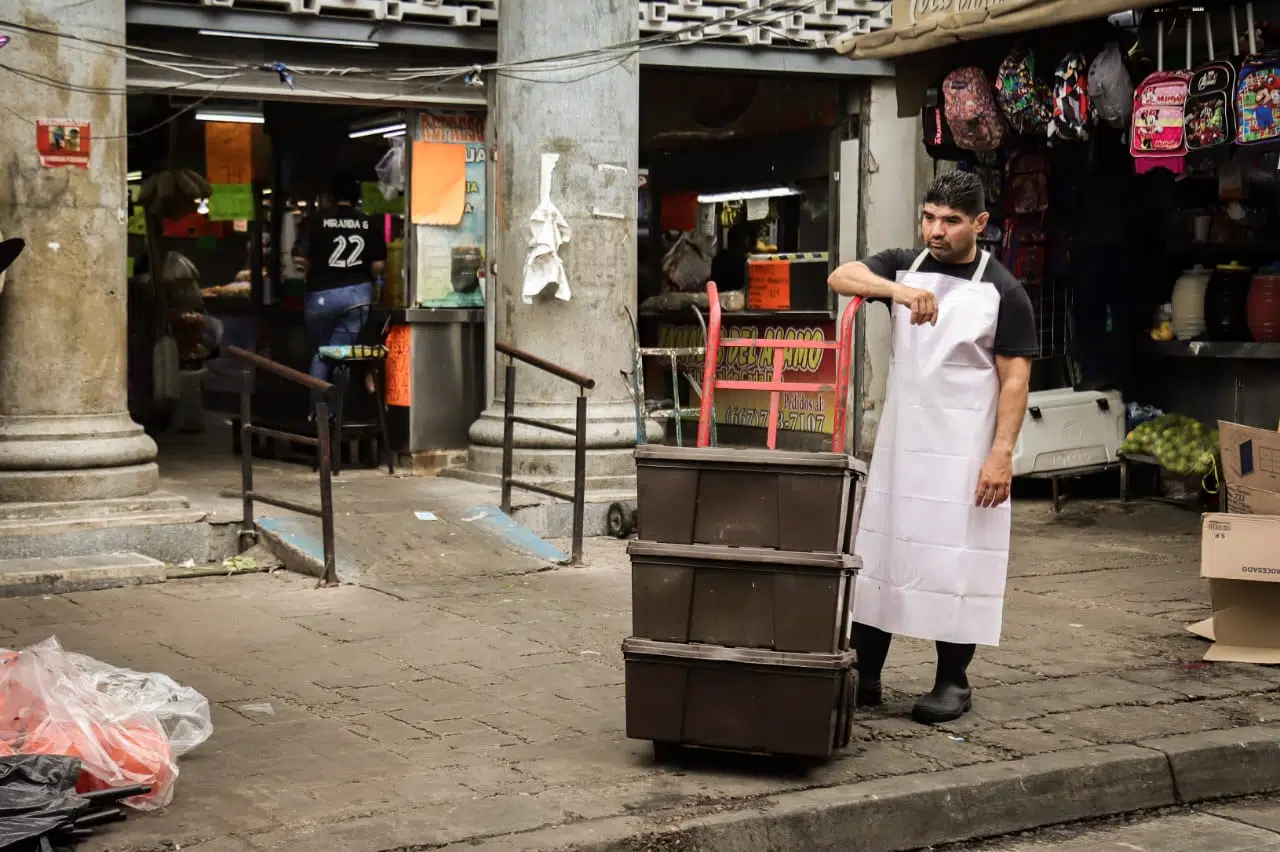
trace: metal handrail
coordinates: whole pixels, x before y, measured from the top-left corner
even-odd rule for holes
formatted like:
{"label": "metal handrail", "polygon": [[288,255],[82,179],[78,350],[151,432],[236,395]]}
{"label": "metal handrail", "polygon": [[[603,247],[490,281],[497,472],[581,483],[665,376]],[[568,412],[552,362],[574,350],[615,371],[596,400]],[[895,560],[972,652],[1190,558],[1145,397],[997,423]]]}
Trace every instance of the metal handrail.
{"label": "metal handrail", "polygon": [[[253,372],[246,369],[241,390],[240,411],[243,523],[240,533],[241,546],[258,540],[253,505],[255,501],[321,519],[324,554],[324,575],[320,582],[322,586],[337,586],[334,520],[332,490],[332,453],[328,401],[334,389],[334,385],[234,345],[225,347],[228,353],[278,377],[324,394],[315,406],[316,437],[252,425]],[[319,473],[320,506],[316,507],[255,490],[253,486],[253,461],[252,438],[255,434],[316,447]]]}
{"label": "metal handrail", "polygon": [[573,383],[586,390],[594,389],[596,384],[595,380],[560,366],[507,344],[496,342],[495,349],[500,353],[509,357],[523,362],[550,374]]}
{"label": "metal handrail", "polygon": [[[511,514],[511,492],[513,487],[561,500],[571,501],[573,507],[572,538],[570,564],[581,565],[585,506],[585,461],[587,412],[585,391],[595,387],[595,380],[498,341],[495,345],[495,350],[509,359],[505,370],[504,427],[501,496],[501,508],[504,513]],[[571,495],[533,483],[513,479],[514,428],[517,423],[523,425],[572,436],[574,440],[574,487]],[[515,415],[516,360],[579,386],[579,394],[576,400],[576,423],[573,429],[557,424]]]}

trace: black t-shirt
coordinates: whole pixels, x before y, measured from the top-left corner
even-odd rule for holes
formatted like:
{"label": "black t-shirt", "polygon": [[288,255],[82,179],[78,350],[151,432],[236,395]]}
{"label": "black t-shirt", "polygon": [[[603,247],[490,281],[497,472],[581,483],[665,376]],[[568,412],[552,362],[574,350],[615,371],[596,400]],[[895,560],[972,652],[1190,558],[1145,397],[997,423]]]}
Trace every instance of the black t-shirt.
{"label": "black t-shirt", "polygon": [[386,246],[383,231],[368,216],[351,206],[334,206],[315,210],[302,225],[293,253],[309,262],[307,282],[309,291],[320,291],[369,282],[373,279],[371,264],[386,260]]}
{"label": "black t-shirt", "polygon": [[[1034,311],[1030,298],[1021,283],[1000,263],[992,256],[981,279],[994,286],[1000,294],[1000,306],[993,348],[995,355],[1006,357],[1037,357],[1040,351]],[[890,249],[860,261],[875,275],[895,281],[898,271],[909,271],[921,251],[914,249]],[[966,264],[947,264],[938,261],[929,254],[917,271],[945,275],[970,281],[977,272],[981,257],[980,253],[974,261]]]}

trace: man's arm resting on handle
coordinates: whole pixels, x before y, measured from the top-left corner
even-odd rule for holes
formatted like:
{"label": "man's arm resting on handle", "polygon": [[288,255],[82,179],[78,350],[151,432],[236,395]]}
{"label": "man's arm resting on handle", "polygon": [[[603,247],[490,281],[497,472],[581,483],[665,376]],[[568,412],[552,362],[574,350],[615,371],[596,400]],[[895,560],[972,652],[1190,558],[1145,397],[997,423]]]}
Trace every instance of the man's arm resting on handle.
{"label": "man's arm resting on handle", "polygon": [[1029,394],[1029,384],[1032,360],[1028,357],[1012,357],[996,356],[996,367],[1000,383],[995,434],[990,452],[980,474],[975,496],[976,504],[987,509],[1000,506],[1009,498],[1012,480],[1012,455],[1026,412]]}
{"label": "man's arm resting on handle", "polygon": [[931,292],[915,289],[877,275],[867,266],[860,262],[850,262],[837,267],[830,275],[828,281],[830,289],[839,295],[849,297],[861,297],[865,299],[885,299],[908,308],[911,312],[913,324],[920,325],[927,323],[937,325],[937,306],[935,298]]}

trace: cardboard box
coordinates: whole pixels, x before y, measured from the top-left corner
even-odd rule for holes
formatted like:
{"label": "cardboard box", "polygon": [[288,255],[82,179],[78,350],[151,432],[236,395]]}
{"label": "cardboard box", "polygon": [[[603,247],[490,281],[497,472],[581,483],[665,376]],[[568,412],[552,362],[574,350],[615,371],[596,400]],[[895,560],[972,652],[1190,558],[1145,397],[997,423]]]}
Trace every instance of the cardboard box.
{"label": "cardboard box", "polygon": [[1227,422],[1218,423],[1227,513],[1204,515],[1201,548],[1201,575],[1209,580],[1213,617],[1188,628],[1192,633],[1215,642],[1203,658],[1210,661],[1280,664],[1280,433]]}
{"label": "cardboard box", "polygon": [[1201,549],[1201,575],[1209,579],[1213,618],[1187,628],[1192,632],[1215,643],[1205,655],[1204,660],[1268,664],[1280,664],[1280,546],[1280,517],[1239,515],[1211,513],[1204,516]]}
{"label": "cardboard box", "polygon": [[[1219,440],[1224,478],[1228,488],[1228,500],[1234,489],[1248,489],[1253,492],[1266,492],[1280,497],[1280,431],[1272,431],[1219,421]],[[1280,515],[1280,508],[1271,513]]]}

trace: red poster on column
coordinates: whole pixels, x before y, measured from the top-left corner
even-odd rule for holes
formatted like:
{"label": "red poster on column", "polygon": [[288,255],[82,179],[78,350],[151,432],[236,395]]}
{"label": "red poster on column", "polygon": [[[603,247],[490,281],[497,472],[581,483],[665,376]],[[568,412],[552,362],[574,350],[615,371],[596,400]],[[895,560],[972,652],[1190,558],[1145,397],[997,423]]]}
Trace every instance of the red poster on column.
{"label": "red poster on column", "polygon": [[69,166],[79,168],[88,168],[91,150],[91,132],[89,122],[82,122],[69,119],[37,119],[36,124],[36,145],[42,166],[47,167]]}

